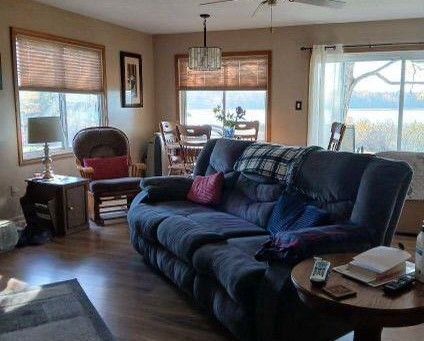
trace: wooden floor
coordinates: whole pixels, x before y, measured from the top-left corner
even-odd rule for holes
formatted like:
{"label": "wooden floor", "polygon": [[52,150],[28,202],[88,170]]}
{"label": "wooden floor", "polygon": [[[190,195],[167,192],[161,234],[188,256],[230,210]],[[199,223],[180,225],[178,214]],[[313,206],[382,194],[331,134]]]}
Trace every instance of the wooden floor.
{"label": "wooden floor", "polygon": [[[33,285],[37,285],[77,278],[92,302],[118,340],[231,340],[229,334],[216,323],[205,316],[171,285],[160,276],[152,272],[142,261],[141,257],[130,247],[127,224],[123,222],[103,227],[92,226],[90,230],[78,233],[42,246],[22,248],[0,255],[0,291],[9,285],[18,285],[20,281]],[[388,329],[384,331],[384,340],[423,340],[424,324],[416,327],[399,329]],[[409,248],[413,247],[413,238],[402,238],[402,242]],[[350,335],[342,340],[352,339]]]}

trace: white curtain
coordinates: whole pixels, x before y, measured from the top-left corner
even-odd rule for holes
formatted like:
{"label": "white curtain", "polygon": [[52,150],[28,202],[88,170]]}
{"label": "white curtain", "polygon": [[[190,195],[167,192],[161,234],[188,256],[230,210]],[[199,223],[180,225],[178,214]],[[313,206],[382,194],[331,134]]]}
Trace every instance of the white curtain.
{"label": "white curtain", "polygon": [[345,115],[343,112],[344,86],[343,82],[344,78],[343,49],[341,45],[336,45],[336,49],[326,49],[324,45],[315,45],[313,48],[310,65],[309,96],[308,131],[308,145],[317,145],[326,148],[329,142],[331,125],[333,121],[345,122]]}

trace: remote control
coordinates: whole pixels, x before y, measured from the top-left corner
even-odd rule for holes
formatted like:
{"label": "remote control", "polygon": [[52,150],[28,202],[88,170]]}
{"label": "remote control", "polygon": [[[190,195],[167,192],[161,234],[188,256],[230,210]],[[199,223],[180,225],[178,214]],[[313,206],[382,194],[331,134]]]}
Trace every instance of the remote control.
{"label": "remote control", "polygon": [[322,285],[326,283],[328,275],[330,271],[331,263],[322,259],[323,258],[316,257],[314,258],[315,262],[310,277],[310,281],[314,284],[318,285]]}
{"label": "remote control", "polygon": [[415,279],[415,278],[414,274],[406,274],[395,280],[384,285],[383,290],[386,295],[391,296],[395,296],[400,294],[406,291],[412,287],[414,283]]}

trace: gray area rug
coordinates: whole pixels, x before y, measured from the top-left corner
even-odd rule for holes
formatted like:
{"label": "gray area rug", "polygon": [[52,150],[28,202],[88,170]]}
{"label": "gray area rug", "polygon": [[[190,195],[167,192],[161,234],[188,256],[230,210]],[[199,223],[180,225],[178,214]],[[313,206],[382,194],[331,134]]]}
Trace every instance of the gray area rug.
{"label": "gray area rug", "polygon": [[0,341],[65,341],[69,340],[76,341],[87,341],[114,340],[114,338],[106,325],[92,304],[76,279],[55,283],[37,287],[32,287],[20,292],[5,294],[0,294]]}

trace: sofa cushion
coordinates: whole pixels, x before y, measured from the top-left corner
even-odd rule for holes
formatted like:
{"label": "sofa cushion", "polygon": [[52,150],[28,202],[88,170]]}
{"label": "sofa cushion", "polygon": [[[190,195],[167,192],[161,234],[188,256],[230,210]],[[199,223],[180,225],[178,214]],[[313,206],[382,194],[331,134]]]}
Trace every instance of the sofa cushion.
{"label": "sofa cushion", "polygon": [[224,212],[215,211],[213,212],[198,212],[188,215],[187,217],[201,225],[202,225],[208,228],[212,231],[215,231],[221,234],[227,238],[255,235],[260,235],[269,234],[264,229],[254,224],[244,220],[238,217]]}
{"label": "sofa cushion", "polygon": [[359,187],[365,170],[375,157],[371,155],[363,154],[356,154],[341,152],[318,151],[310,154],[307,156],[295,178],[293,187],[308,198],[316,206],[322,208],[331,214],[332,221],[343,222],[349,219],[355,202],[357,197]]}
{"label": "sofa cushion", "polygon": [[220,139],[216,141],[213,151],[210,156],[209,165],[206,172],[207,175],[212,173],[219,172],[227,173],[232,171],[235,163],[239,158],[242,154],[246,147],[253,143],[249,141],[239,141],[239,143],[234,143],[234,141],[229,139]]}
{"label": "sofa cushion", "polygon": [[190,189],[187,195],[187,199],[193,202],[200,204],[214,206],[219,205],[221,201],[222,195],[222,191],[224,183],[224,174],[221,172],[207,176],[197,176],[194,180]]}
{"label": "sofa cushion", "polygon": [[133,233],[137,234],[151,241],[157,242],[157,230],[161,222],[167,218],[176,215],[185,216],[197,212],[214,212],[214,210],[210,208],[187,201],[171,201],[167,202],[163,202],[150,204],[143,203],[139,204],[133,204],[128,215],[128,220]]}
{"label": "sofa cushion", "polygon": [[191,258],[194,251],[203,245],[210,243],[213,243],[225,240],[225,237],[206,226],[199,224],[194,221],[183,216],[174,215],[162,221],[157,230],[157,236],[160,244],[179,258],[189,263],[191,262]]}
{"label": "sofa cushion", "polygon": [[194,252],[200,247],[206,244],[219,242],[233,237],[259,235],[268,233],[261,228],[232,215],[222,212],[210,212],[196,213],[185,216],[172,216],[162,221],[157,230],[157,236],[159,243],[179,257],[191,263],[191,258]]}
{"label": "sofa cushion", "polygon": [[135,177],[122,177],[124,178],[108,179],[91,181],[89,185],[90,191],[97,194],[113,192],[126,191],[133,191],[140,190],[140,184],[141,178]]}
{"label": "sofa cushion", "polygon": [[283,186],[274,180],[264,177],[241,174],[233,186],[224,190],[224,197],[221,209],[227,212],[259,226],[265,228],[272,210],[276,202],[280,196],[283,190]]}
{"label": "sofa cushion", "polygon": [[193,260],[193,265],[197,272],[215,278],[233,300],[245,307],[250,309],[255,306],[258,290],[261,284],[261,280],[267,267],[265,263],[256,261],[254,257],[255,253],[268,238],[265,236],[256,236],[252,237],[247,237],[230,239],[224,242],[202,246],[194,253]]}

